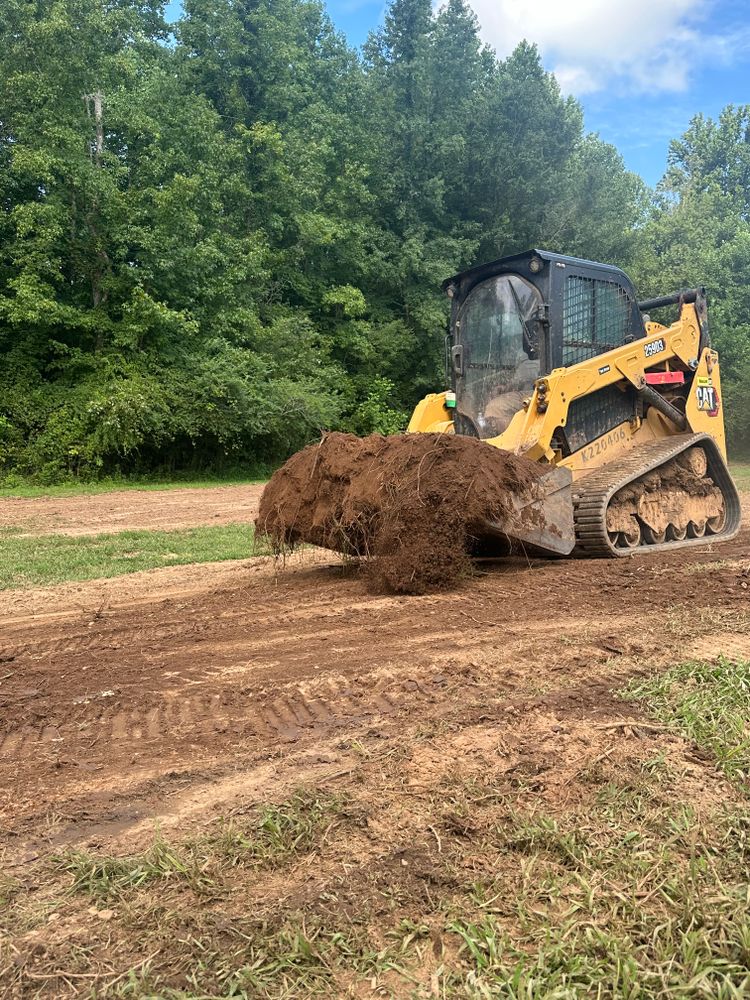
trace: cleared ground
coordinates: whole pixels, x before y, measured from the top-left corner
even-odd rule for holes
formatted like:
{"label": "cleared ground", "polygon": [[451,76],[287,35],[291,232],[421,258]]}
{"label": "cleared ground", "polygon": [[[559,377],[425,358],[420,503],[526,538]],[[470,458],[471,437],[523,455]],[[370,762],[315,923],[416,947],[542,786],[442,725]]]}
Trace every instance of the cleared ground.
{"label": "cleared ground", "polygon": [[[717,814],[746,815],[745,776],[726,778],[713,755],[614,691],[687,660],[750,660],[750,531],[746,525],[737,540],[662,556],[618,561],[513,561],[483,565],[457,592],[414,598],[373,595],[355,569],[324,553],[300,553],[281,567],[268,558],[161,569],[122,578],[0,593],[0,845],[4,853],[4,937],[0,975],[10,996],[585,996],[598,980],[560,981],[573,993],[499,992],[500,970],[531,960],[542,946],[529,927],[559,927],[585,913],[587,928],[610,933],[623,914],[596,909],[619,892],[642,914],[670,921],[657,848],[643,872],[645,826],[661,819],[679,871],[688,870],[697,845],[721,855]],[[225,488],[0,503],[4,524],[71,533],[237,521],[239,503],[251,519],[259,487]],[[587,829],[588,844],[617,829],[612,854],[633,862],[592,890],[594,864],[574,835]],[[672,995],[658,982],[643,994],[610,984],[603,995]],[[681,847],[676,804],[693,818]],[[550,853],[566,879],[551,884]],[[257,812],[270,803],[281,804],[281,814]]]}
{"label": "cleared ground", "polygon": [[124,490],[101,494],[45,497],[0,497],[0,529],[11,528],[24,534],[36,536],[55,533],[74,535],[86,535],[141,530],[167,530],[203,525],[220,525],[252,520],[255,516],[263,487],[259,484],[205,488],[180,488],[165,490]]}

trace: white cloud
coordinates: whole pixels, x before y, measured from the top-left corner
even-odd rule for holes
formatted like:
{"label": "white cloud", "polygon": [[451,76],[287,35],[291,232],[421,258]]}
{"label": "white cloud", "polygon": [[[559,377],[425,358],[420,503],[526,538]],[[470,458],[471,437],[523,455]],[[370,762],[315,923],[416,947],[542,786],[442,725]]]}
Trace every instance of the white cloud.
{"label": "white cloud", "polygon": [[745,25],[738,32],[727,25],[723,33],[711,29],[711,16],[716,0],[549,0],[469,0],[480,21],[483,38],[502,56],[507,55],[524,38],[538,45],[547,66],[554,71],[564,92],[580,95],[595,92],[611,86],[644,92],[684,91],[687,87],[693,70],[710,59],[727,64],[738,49],[747,49],[750,36]]}

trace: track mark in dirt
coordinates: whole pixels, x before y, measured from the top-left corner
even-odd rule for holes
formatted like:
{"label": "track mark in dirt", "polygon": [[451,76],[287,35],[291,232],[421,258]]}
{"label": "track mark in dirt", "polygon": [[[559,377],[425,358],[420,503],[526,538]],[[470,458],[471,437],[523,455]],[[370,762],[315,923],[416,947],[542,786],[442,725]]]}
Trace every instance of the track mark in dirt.
{"label": "track mark in dirt", "polygon": [[[420,695],[435,703],[445,696],[448,676],[464,661],[492,676],[495,693],[511,692],[515,684],[503,665],[517,660],[557,676],[559,655],[547,638],[564,630],[568,636],[568,653],[603,660],[612,655],[606,641],[589,650],[591,621],[573,618],[543,623],[531,636],[512,633],[490,623],[490,634],[465,634],[462,618],[452,629],[445,629],[445,620],[429,612],[430,624],[415,636],[412,622],[391,621],[387,645],[362,648],[362,642],[342,644],[336,641],[342,632],[365,631],[358,618],[367,620],[366,605],[358,604],[358,614],[341,615],[339,629],[316,630],[308,607],[288,617],[297,630],[294,639],[285,626],[280,632],[269,623],[267,634],[225,644],[195,628],[189,643],[179,626],[157,624],[146,632],[142,623],[141,637],[147,648],[139,668],[140,677],[126,689],[125,676],[133,671],[120,652],[126,644],[114,638],[120,633],[111,623],[97,631],[53,637],[14,648],[12,660],[29,658],[41,689],[19,690],[18,710],[55,718],[54,736],[43,722],[30,726],[7,719],[5,736],[0,739],[0,754],[33,755],[43,742],[58,744],[88,733],[99,742],[181,740],[196,732],[213,733],[234,732],[248,738],[274,737],[292,741],[316,725],[393,714]],[[96,681],[87,681],[83,692],[71,698],[74,680],[64,702],[44,698],[44,687],[64,664],[80,677],[90,653],[104,669]],[[357,654],[361,666],[369,661],[368,671],[350,676],[332,671],[332,661],[345,659],[350,650]],[[286,644],[286,660],[309,677],[297,683],[275,679],[283,670],[278,648]],[[153,695],[157,702],[129,708],[129,698],[143,697],[148,683],[158,681],[159,673],[163,679]],[[214,659],[196,671],[194,651],[196,641],[209,646]],[[607,620],[607,631],[628,629],[629,618],[614,615]],[[179,670],[164,670],[173,660],[178,668],[187,659],[191,664],[190,688]],[[315,652],[315,640],[328,639],[323,658]],[[112,689],[105,686],[120,668],[122,679]],[[416,668],[404,677],[402,662],[406,658]],[[386,649],[393,668],[379,663]]]}
{"label": "track mark in dirt", "polygon": [[[224,704],[220,693],[171,698],[153,708],[125,710],[108,708],[104,701],[97,705],[97,696],[79,700],[79,715],[71,720],[81,738],[87,735],[98,744],[153,742],[179,735],[178,739],[194,738],[197,733],[220,734],[230,731],[245,738],[297,741],[303,732],[319,726],[334,727],[399,712],[406,692],[411,696],[415,688],[414,682],[399,680],[386,672],[378,676],[359,678],[356,691],[347,677],[334,675],[301,685],[284,686],[283,693],[266,695],[251,692],[233,703]],[[0,738],[0,756],[19,758],[37,754],[43,748],[54,750],[56,746],[68,742],[68,724],[54,726],[41,722],[37,725],[10,726]],[[441,696],[441,687],[424,678],[417,689],[433,701]]]}
{"label": "track mark in dirt", "polygon": [[[513,561],[484,567],[457,592],[414,598],[372,596],[362,577],[312,553],[292,559],[280,574],[270,559],[231,567],[176,567],[133,578],[41,590],[0,597],[0,684],[0,802],[4,831],[0,840],[11,852],[45,828],[47,814],[67,816],[69,840],[109,823],[128,823],[167,813],[177,784],[187,803],[202,788],[248,788],[270,760],[340,757],[340,746],[360,740],[371,752],[433,732],[470,735],[477,726],[489,727],[502,741],[543,716],[544,747],[555,744],[554,717],[589,716],[634,674],[667,665],[699,648],[728,650],[739,637],[732,622],[750,620],[748,598],[736,566],[748,558],[748,530],[732,542],[695,551],[616,561]],[[264,786],[263,796],[274,800],[277,789]]]}

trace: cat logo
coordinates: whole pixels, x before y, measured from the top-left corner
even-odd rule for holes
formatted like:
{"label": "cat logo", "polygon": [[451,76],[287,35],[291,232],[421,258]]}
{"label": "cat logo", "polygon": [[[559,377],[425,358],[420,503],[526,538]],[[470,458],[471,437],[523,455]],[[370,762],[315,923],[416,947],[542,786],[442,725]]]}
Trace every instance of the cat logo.
{"label": "cat logo", "polygon": [[696,389],[696,393],[698,410],[704,412],[713,417],[718,415],[720,403],[718,395],[714,386],[710,385],[706,386],[699,385]]}

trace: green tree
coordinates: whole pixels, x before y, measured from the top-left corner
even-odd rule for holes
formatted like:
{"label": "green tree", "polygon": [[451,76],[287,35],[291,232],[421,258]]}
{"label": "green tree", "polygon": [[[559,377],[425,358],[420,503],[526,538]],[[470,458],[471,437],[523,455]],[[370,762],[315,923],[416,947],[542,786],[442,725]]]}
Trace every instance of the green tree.
{"label": "green tree", "polygon": [[[210,101],[190,89],[187,75],[176,72],[176,54],[163,44],[165,28],[155,9],[123,3],[53,3],[44,8],[15,2],[5,8],[0,72],[4,85],[0,154],[7,167],[2,179],[2,243],[0,247],[0,343],[4,418],[13,430],[4,436],[22,447],[6,457],[43,476],[95,470],[127,460],[163,461],[167,455],[201,452],[211,462],[233,448],[240,453],[279,452],[298,444],[337,417],[337,392],[327,392],[328,405],[318,405],[326,360],[293,369],[282,378],[263,358],[261,303],[268,297],[271,254],[268,237],[253,217],[252,169],[274,137],[228,132]],[[254,406],[260,398],[269,402],[261,421]],[[234,345],[243,349],[241,366]]]}
{"label": "green tree", "polygon": [[639,262],[640,277],[648,295],[705,285],[708,289],[710,326],[713,344],[721,354],[726,419],[732,448],[746,451],[750,440],[750,409],[747,404],[750,382],[750,106],[727,107],[716,121],[697,115],[683,136],[671,143],[667,169],[656,195],[650,221],[643,234],[643,250]]}
{"label": "green tree", "polygon": [[[435,14],[430,0],[393,0],[360,57],[336,32],[319,0],[185,0],[184,15],[171,37],[158,0],[7,0],[0,10],[0,464],[48,478],[123,469],[278,460],[326,428],[391,431],[401,427],[419,395],[441,385],[446,302],[439,285],[451,273],[482,260],[538,245],[634,266],[642,282],[710,280],[728,292],[714,302],[715,325],[734,393],[746,371],[745,282],[747,199],[747,109],[728,109],[717,124],[700,118],[673,148],[668,176],[646,223],[647,194],[613,148],[584,133],[580,105],[563,95],[533,46],[523,43],[504,61],[482,45],[475,16],[464,0],[450,0]],[[693,238],[704,212],[711,216],[702,246]]]}

